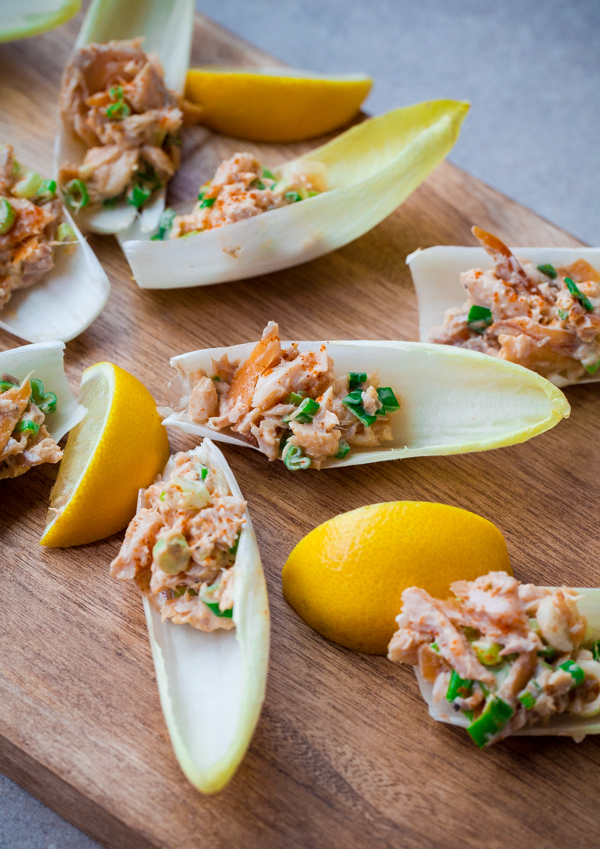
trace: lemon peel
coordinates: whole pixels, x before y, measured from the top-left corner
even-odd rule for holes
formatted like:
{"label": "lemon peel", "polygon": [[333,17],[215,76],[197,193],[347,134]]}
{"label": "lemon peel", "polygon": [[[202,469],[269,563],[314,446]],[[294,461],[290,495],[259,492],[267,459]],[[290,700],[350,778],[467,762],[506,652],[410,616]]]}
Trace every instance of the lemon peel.
{"label": "lemon peel", "polygon": [[71,431],[51,496],[46,528],[40,541],[43,546],[64,547],[87,543],[104,538],[122,529],[134,515],[139,488],[149,485],[164,466],[169,453],[168,439],[151,395],[137,379],[123,369],[110,363],[98,363],[83,372],[79,399],[87,409],[86,417]]}
{"label": "lemon peel", "polygon": [[329,76],[287,68],[226,68],[211,66],[203,68],[193,68],[188,71],[185,92],[187,98],[203,108],[202,123],[214,131],[237,138],[270,143],[287,143],[305,140],[329,133],[349,123],[358,113],[372,86],[372,79],[362,74]]}
{"label": "lemon peel", "polygon": [[370,505],[339,515],[317,527],[299,542],[288,557],[282,572],[283,594],[287,601],[308,625],[330,640],[355,651],[384,655],[395,628],[395,618],[400,612],[402,591],[410,586],[418,586],[435,596],[446,598],[450,593],[450,582],[460,579],[471,580],[490,571],[503,570],[512,573],[505,541],[497,527],[482,517],[460,508],[436,503],[400,501]]}

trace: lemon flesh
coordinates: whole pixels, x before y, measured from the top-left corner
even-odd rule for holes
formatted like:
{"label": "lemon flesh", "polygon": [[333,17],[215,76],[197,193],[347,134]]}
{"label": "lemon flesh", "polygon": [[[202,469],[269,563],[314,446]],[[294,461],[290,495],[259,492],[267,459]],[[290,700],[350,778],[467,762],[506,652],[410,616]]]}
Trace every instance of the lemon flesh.
{"label": "lemon flesh", "polygon": [[337,516],[314,529],[296,545],[285,564],[282,573],[284,597],[308,625],[330,640],[355,651],[386,655],[388,644],[396,628],[395,618],[400,612],[402,591],[411,586],[421,587],[435,597],[445,598],[451,595],[450,582],[461,579],[470,580],[494,570],[503,570],[512,574],[508,552],[501,532],[489,521],[466,510],[446,505],[424,502],[392,502],[366,506]]}
{"label": "lemon flesh", "polygon": [[237,138],[270,143],[286,143],[314,138],[348,124],[358,113],[372,86],[372,80],[364,75],[325,77],[293,70],[282,72],[278,69],[245,69],[195,68],[188,71],[186,86],[186,97],[203,108],[202,123],[214,131]]}
{"label": "lemon flesh", "polygon": [[153,398],[141,383],[126,371],[109,363],[100,363],[86,370],[83,375],[79,400],[86,408],[87,412],[83,420],[70,432],[56,482],[52,490],[47,525],[40,544],[52,547],[63,547],[87,543],[106,537],[124,528],[136,512],[138,490],[149,485],[162,470],[169,456],[169,449],[166,431],[160,421]]}

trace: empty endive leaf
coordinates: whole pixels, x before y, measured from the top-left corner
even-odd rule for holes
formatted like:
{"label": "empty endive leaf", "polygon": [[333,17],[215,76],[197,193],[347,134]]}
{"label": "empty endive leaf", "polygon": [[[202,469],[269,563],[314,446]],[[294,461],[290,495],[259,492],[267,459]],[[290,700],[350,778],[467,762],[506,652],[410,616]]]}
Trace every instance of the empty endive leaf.
{"label": "empty endive leaf", "polygon": [[[460,282],[460,274],[474,268],[492,269],[493,261],[483,247],[435,246],[411,253],[406,260],[411,272],[417,296],[419,317],[419,337],[422,342],[428,342],[433,329],[442,326],[446,311],[451,308],[461,306],[468,296]],[[550,264],[556,267],[566,266],[582,258],[600,271],[600,248],[566,248],[562,247],[536,248],[510,248],[517,258],[530,260],[535,265]],[[600,382],[600,372],[581,379],[578,383]],[[570,382],[557,376],[551,380],[558,386],[568,386]]]}
{"label": "empty endive leaf", "polygon": [[[585,717],[575,715],[565,712],[551,717],[547,725],[535,725],[512,732],[511,736],[569,736],[579,743],[587,734],[600,734],[600,715]],[[461,711],[455,711],[450,703],[444,699],[433,702],[432,685],[423,678],[418,667],[414,668],[422,695],[428,706],[430,715],[434,720],[466,728],[470,723]],[[576,591],[581,597],[577,604],[579,611],[587,618],[588,628],[584,644],[588,644],[600,638],[600,588],[577,588]]]}
{"label": "empty endive leaf", "polygon": [[[144,605],[161,703],[172,744],[179,763],[188,780],[201,792],[210,793],[220,790],[231,778],[245,754],[258,721],[265,692],[269,650],[269,613],[266,587],[256,538],[247,510],[236,554],[233,613],[234,629],[204,632],[189,626],[161,620],[161,616],[144,595]],[[222,452],[207,438],[193,453],[209,468],[222,470],[233,495],[243,497]],[[165,474],[171,469],[168,463]]]}
{"label": "empty endive leaf", "polygon": [[287,163],[275,172],[276,176],[292,168],[299,170],[303,160],[325,164],[328,190],[314,197],[246,219],[181,239],[162,241],[124,241],[122,245],[137,283],[141,288],[172,288],[206,285],[242,279],[272,272],[311,260],[337,249],[372,229],[405,200],[446,156],[456,141],[469,104],[457,101],[440,100],[421,103],[392,111],[354,127],[327,144]]}
{"label": "empty endive leaf", "polygon": [[[562,392],[547,380],[520,366],[482,354],[457,348],[408,342],[382,341],[299,342],[299,351],[317,351],[325,344],[338,376],[351,372],[376,372],[382,386],[390,386],[400,401],[400,410],[391,416],[395,441],[370,449],[354,448],[346,458],[326,461],[324,467],[335,468],[373,462],[422,456],[453,454],[487,450],[522,442],[551,428],[570,413],[570,407]],[[174,357],[170,362],[183,376],[202,368],[209,375],[213,374],[212,362],[227,353],[230,361],[245,360],[254,348],[254,342],[235,346],[202,350]],[[215,431],[204,425],[195,424],[183,413],[174,412],[163,423],[198,437],[209,436],[215,440],[253,447],[232,430]],[[282,349],[292,343],[282,342]]]}
{"label": "empty endive leaf", "polygon": [[26,0],[20,0],[19,3],[2,2],[0,29],[0,42],[9,41],[34,36],[55,28],[70,20],[79,10],[81,5],[81,0]]}
{"label": "empty endive leaf", "polygon": [[5,374],[10,375],[22,381],[29,375],[42,381],[46,390],[54,393],[57,397],[56,411],[46,415],[44,423],[53,439],[57,442],[83,418],[86,412],[84,407],[78,403],[69,385],[64,370],[64,344],[58,341],[53,341],[28,345],[0,352],[0,375]]}
{"label": "empty endive leaf", "polygon": [[[87,44],[144,37],[143,50],[159,55],[164,71],[167,88],[183,93],[190,55],[195,5],[193,0],[130,0],[124,5],[122,0],[92,0],[75,44],[75,50]],[[114,234],[125,230],[138,221],[141,232],[152,232],[156,229],[164,207],[166,192],[164,188],[156,191],[140,213],[125,201],[121,201],[113,208],[82,209],[76,218],[84,229],[101,234]],[[55,144],[54,159],[55,175],[66,162],[79,163],[84,159],[87,149],[59,120],[59,129]]]}
{"label": "empty endive leaf", "polygon": [[67,210],[63,208],[64,217],[75,233],[76,241],[53,246],[54,267],[39,282],[28,288],[15,290],[6,306],[0,312],[0,327],[29,342],[38,342],[55,339],[67,342],[79,335],[95,320],[105,307],[110,293],[110,284],[103,268]]}

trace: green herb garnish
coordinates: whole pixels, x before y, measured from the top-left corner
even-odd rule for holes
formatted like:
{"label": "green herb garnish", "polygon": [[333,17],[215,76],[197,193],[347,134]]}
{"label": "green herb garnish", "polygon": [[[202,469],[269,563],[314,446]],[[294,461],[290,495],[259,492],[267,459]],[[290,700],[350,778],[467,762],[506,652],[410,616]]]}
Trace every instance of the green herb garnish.
{"label": "green herb garnish", "polygon": [[492,311],[488,308],[476,305],[473,305],[470,309],[467,320],[468,325],[470,329],[477,333],[483,334],[486,328],[490,326],[493,322]]}
{"label": "green herb garnish", "polygon": [[570,293],[581,303],[585,310],[590,312],[595,309],[587,297],[583,294],[575,283],[571,278],[567,277],[565,279],[565,283]]}
{"label": "green herb garnish", "polygon": [[557,273],[553,265],[549,264],[543,264],[537,266],[539,271],[553,280],[557,278]]}

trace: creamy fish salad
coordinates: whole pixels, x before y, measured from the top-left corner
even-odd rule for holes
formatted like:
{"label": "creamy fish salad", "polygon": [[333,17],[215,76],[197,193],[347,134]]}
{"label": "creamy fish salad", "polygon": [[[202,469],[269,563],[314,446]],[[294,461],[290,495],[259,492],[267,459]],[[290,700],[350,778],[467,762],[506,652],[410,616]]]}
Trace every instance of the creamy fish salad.
{"label": "creamy fish salad", "polygon": [[163,70],[157,55],[142,51],[142,38],[128,41],[113,41],[103,44],[89,44],[76,51],[65,68],[59,98],[60,110],[65,126],[89,148],[81,165],[63,163],[59,177],[65,201],[75,211],[90,205],[101,204],[109,208],[122,198],[138,209],[173,176],[180,163],[180,132],[182,125],[197,122],[201,110],[166,88]]}
{"label": "creamy fish salad", "polygon": [[6,305],[15,291],[32,286],[43,278],[54,266],[54,249],[58,246],[75,240],[73,229],[63,221],[62,208],[56,194],[56,181],[45,180],[36,172],[28,169],[15,158],[13,147],[9,144],[0,145],[0,309]]}
{"label": "creamy fish salad", "polygon": [[468,732],[478,746],[483,747],[506,737],[524,727],[547,723],[553,716],[567,712],[584,718],[600,713],[600,642],[585,644],[586,618],[579,613],[577,591],[567,588],[547,588],[523,583],[504,572],[491,572],[472,581],[456,581],[450,585],[455,598],[443,601],[416,587],[407,588],[402,595],[402,612],[397,618],[398,629],[390,641],[388,658],[393,661],[418,666],[423,679],[431,685],[433,702],[445,701],[469,720]]}
{"label": "creamy fish salad", "polygon": [[179,452],[173,457],[170,472],[143,492],[140,509],[127,529],[121,550],[110,566],[111,576],[121,580],[135,580],[140,589],[160,612],[163,620],[167,619],[176,624],[188,624],[203,631],[233,628],[233,592],[236,568],[236,556],[240,535],[245,523],[246,502],[231,493],[224,474],[219,469],[203,464],[194,452]]}
{"label": "creamy fish salad", "polygon": [[583,259],[579,259],[567,266],[555,267],[550,264],[535,265],[525,259],[517,259],[505,244],[492,235],[474,226],[473,232],[494,261],[494,268],[490,270],[476,268],[461,274],[461,282],[469,295],[463,306],[447,310],[442,326],[432,331],[429,341],[467,348],[496,356],[527,367],[550,379],[561,378],[574,382],[596,372],[600,366],[600,272]]}
{"label": "creamy fish salad", "polygon": [[46,390],[42,381],[28,376],[21,382],[10,374],[1,374],[0,379],[0,478],[14,478],[23,474],[33,467],[45,463],[57,463],[61,458],[63,453],[46,428],[46,417],[56,411],[57,399],[55,394]]}
{"label": "creamy fish salad", "polygon": [[182,375],[189,388],[184,404],[184,412],[190,421],[218,430],[230,429],[258,448],[271,460],[282,459],[289,470],[294,471],[310,467],[319,468],[329,459],[346,457],[354,448],[371,448],[393,440],[391,417],[401,404],[391,387],[380,387],[377,375],[365,372],[335,375],[334,364],[324,343],[318,350],[301,352],[296,342],[282,349],[278,325],[270,321],[260,340],[244,362],[229,362],[228,354],[214,362],[211,375],[200,369]]}
{"label": "creamy fish salad", "polygon": [[176,239],[192,235],[239,221],[310,198],[326,190],[325,166],[321,163],[306,161],[279,178],[261,164],[253,154],[245,152],[235,154],[219,166],[212,180],[200,187],[197,203],[191,213],[179,216],[172,210],[166,210],[154,239]]}

